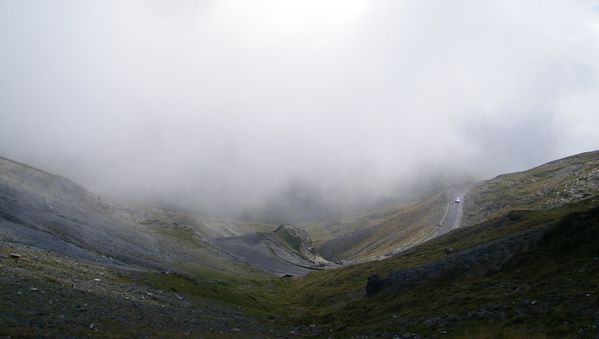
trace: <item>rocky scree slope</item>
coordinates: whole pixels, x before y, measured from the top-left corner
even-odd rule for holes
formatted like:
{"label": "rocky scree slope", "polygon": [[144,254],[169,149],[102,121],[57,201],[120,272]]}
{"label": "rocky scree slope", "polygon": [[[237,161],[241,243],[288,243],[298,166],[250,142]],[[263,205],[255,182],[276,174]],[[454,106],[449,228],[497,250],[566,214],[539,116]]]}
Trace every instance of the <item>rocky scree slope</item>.
{"label": "rocky scree slope", "polygon": [[212,245],[212,237],[233,236],[273,231],[276,227],[269,225],[237,223],[203,220],[190,214],[160,208],[118,203],[101,198],[69,180],[4,158],[0,158],[0,336],[141,336],[176,337],[191,335],[206,337],[258,337],[282,336],[290,330],[274,322],[281,313],[281,280],[263,270],[257,269]]}
{"label": "rocky scree slope", "polygon": [[311,240],[306,231],[296,226],[290,225],[281,225],[270,233],[262,232],[236,237],[226,237],[213,239],[212,242],[215,246],[237,258],[250,264],[281,276],[303,275],[313,270],[322,269],[335,266],[321,257],[315,250]]}
{"label": "rocky scree slope", "polygon": [[114,265],[136,266],[140,268],[167,271],[176,270],[190,272],[200,267],[233,273],[253,274],[254,269],[227,253],[214,246],[210,241],[216,237],[237,236],[259,232],[271,232],[276,228],[271,225],[219,221],[202,219],[190,214],[161,208],[118,203],[101,198],[69,180],[4,158],[0,158],[0,241],[25,244],[76,258]]}

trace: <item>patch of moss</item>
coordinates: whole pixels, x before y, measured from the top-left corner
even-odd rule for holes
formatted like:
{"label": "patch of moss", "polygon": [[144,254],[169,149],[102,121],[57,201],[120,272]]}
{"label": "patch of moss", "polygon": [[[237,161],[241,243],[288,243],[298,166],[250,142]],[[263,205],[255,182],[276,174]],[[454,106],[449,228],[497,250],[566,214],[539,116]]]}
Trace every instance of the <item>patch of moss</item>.
{"label": "patch of moss", "polygon": [[280,314],[285,305],[281,295],[287,281],[274,277],[258,277],[236,276],[214,270],[204,269],[197,269],[192,275],[149,273],[143,275],[142,282],[154,288],[167,291],[171,291],[194,301],[209,300],[216,303],[220,303],[240,307],[245,311],[254,314]]}

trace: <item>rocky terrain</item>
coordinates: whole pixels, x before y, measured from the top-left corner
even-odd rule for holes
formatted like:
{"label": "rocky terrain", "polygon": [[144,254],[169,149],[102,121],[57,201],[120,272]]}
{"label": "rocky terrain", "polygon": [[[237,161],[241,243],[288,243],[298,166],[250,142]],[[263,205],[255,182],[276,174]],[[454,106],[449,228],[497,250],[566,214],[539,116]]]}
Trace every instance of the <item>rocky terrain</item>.
{"label": "rocky terrain", "polygon": [[280,276],[303,275],[313,270],[320,270],[334,266],[323,258],[315,251],[311,239],[304,230],[292,225],[281,225],[270,233],[255,233],[243,236],[218,238],[213,240],[215,246],[232,255],[240,260]]}
{"label": "rocky terrain", "polygon": [[[260,224],[206,220],[183,212],[154,207],[118,203],[101,198],[67,179],[38,170],[0,157],[0,234],[4,241],[26,244],[77,258],[108,264],[144,267],[163,271],[176,269],[186,271],[190,265],[236,273],[249,270],[234,257],[220,250],[212,244],[212,239],[275,231],[275,226]],[[272,252],[265,255],[272,256]]]}
{"label": "rocky terrain", "polygon": [[[3,243],[0,247],[0,335],[5,336],[50,336],[65,335],[81,337],[148,336],[177,337],[187,336],[202,337],[235,337],[240,336],[262,338],[266,336],[277,336],[287,332],[266,316],[252,315],[238,308],[217,302],[206,295],[190,292],[187,284],[203,289],[223,282],[191,281],[176,275],[128,268],[118,268],[86,262],[21,245]],[[172,281],[168,285],[163,281]],[[18,255],[18,259],[11,257]]]}
{"label": "rocky terrain", "polygon": [[[57,335],[94,336],[160,335],[169,337],[196,334],[219,337],[223,335],[261,337],[275,333],[274,315],[280,312],[279,304],[269,301],[281,292],[279,278],[269,273],[270,265],[249,265],[246,260],[215,246],[222,239],[264,235],[285,244],[274,232],[275,226],[262,224],[209,220],[179,211],[112,201],[100,197],[67,179],[0,157],[0,233],[1,267],[0,335],[53,336]],[[305,274],[311,265],[317,265],[315,256],[302,249],[284,252],[286,260],[280,260],[281,255],[270,251],[263,252],[265,260],[278,260],[281,272],[293,271],[301,262],[306,266],[293,275]],[[300,238],[304,247],[310,241],[303,232]],[[258,325],[266,320],[267,326]]]}
{"label": "rocky terrain", "polygon": [[485,182],[470,191],[465,202],[464,225],[473,225],[515,209],[544,209],[558,207],[594,196],[599,192],[599,151],[594,151],[554,161],[526,171],[501,175]]}
{"label": "rocky terrain", "polygon": [[[364,337],[419,338],[462,337],[466,338],[597,337],[599,333],[599,152],[590,152],[556,161],[527,171],[505,175],[477,184],[464,198],[462,227],[441,226],[452,195],[442,191],[420,201],[393,206],[346,221],[309,225],[305,227],[210,220],[175,210],[116,202],[101,198],[68,180],[6,159],[0,159],[0,336],[151,337]],[[319,255],[342,263],[333,265]]]}

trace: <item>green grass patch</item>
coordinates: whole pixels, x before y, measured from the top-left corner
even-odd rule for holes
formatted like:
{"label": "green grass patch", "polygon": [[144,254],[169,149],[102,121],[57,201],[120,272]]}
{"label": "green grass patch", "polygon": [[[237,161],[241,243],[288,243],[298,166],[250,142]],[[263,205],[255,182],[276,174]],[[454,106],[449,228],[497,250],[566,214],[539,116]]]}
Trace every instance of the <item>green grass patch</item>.
{"label": "green grass patch", "polygon": [[197,269],[190,275],[175,274],[151,273],[144,274],[142,279],[144,283],[154,288],[175,293],[190,300],[199,302],[208,300],[215,303],[241,307],[244,311],[254,314],[281,314],[286,305],[282,297],[288,283],[283,279],[272,276],[239,276],[204,268]]}

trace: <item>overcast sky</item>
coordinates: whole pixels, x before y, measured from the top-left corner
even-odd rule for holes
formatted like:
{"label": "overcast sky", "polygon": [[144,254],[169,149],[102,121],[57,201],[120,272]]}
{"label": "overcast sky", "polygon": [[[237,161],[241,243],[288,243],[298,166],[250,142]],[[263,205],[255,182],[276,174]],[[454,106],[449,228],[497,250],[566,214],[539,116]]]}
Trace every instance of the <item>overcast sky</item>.
{"label": "overcast sky", "polygon": [[233,1],[52,1],[0,0],[0,154],[70,178],[99,193],[127,197],[184,201],[187,207],[220,210],[255,208],[278,197],[292,185],[303,185],[335,199],[369,199],[391,194],[415,181],[442,173],[470,175],[478,179],[527,168],[563,156],[599,148],[599,2],[580,0],[422,1],[311,0]]}

